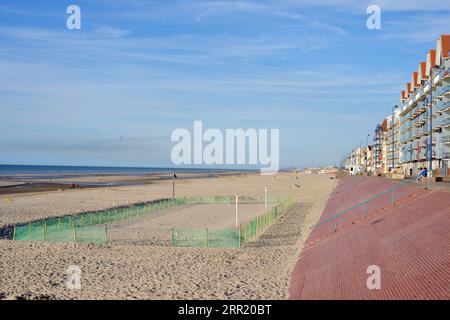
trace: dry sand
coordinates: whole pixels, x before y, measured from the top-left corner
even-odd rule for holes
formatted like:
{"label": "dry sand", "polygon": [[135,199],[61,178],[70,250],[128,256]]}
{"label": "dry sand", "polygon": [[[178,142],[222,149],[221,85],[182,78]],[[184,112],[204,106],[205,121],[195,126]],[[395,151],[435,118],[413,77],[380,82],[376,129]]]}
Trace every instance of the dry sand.
{"label": "dry sand", "polygon": [[[256,174],[197,180],[181,180],[177,182],[177,194],[181,196],[216,195],[231,195],[237,192],[242,195],[260,197],[264,192],[264,185],[268,186],[270,195],[293,195],[296,204],[282,216],[257,240],[240,249],[196,248],[175,248],[166,246],[123,244],[94,245],[90,244],[24,242],[0,240],[0,298],[31,298],[140,299],[206,299],[210,298],[239,299],[283,299],[287,297],[289,278],[302,245],[310,231],[309,227],[317,221],[328,197],[336,183],[326,175],[300,175],[296,177],[291,173],[281,173],[274,176],[263,176]],[[40,194],[15,195],[12,201],[0,201],[0,224],[28,221],[40,218],[88,210],[105,208],[116,205],[167,197],[172,193],[171,181],[161,181],[150,185],[78,190]],[[78,265],[81,269],[81,290],[70,290],[66,288],[66,270],[71,265]]]}

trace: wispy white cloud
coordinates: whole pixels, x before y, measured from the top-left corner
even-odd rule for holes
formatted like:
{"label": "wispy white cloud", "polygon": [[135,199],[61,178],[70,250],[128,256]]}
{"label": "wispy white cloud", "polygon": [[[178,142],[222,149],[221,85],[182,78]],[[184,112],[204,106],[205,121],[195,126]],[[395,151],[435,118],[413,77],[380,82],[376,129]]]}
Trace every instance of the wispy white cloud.
{"label": "wispy white cloud", "polygon": [[0,26],[0,35],[10,38],[14,39],[33,40],[41,40],[46,38],[50,38],[54,33],[53,31],[45,29],[34,28],[28,27],[12,27]]}
{"label": "wispy white cloud", "polygon": [[441,0],[430,0],[426,1],[422,0],[334,0],[275,0],[263,1],[249,0],[247,1],[190,1],[184,2],[184,5],[188,4],[190,7],[199,8],[203,7],[212,8],[217,12],[232,11],[238,12],[279,11],[294,11],[293,15],[298,14],[297,11],[321,8],[333,11],[334,10],[343,11],[354,14],[365,14],[366,8],[370,5],[379,5],[384,12],[403,11],[416,11],[439,12],[450,10],[450,2]]}
{"label": "wispy white cloud", "polygon": [[[224,33],[209,35],[184,34],[153,37],[141,36],[127,37],[132,31],[109,27],[100,27],[91,32],[75,33],[69,33],[65,31],[56,31],[44,29],[0,26],[0,36],[20,41],[15,45],[22,45],[35,54],[44,53],[49,51],[58,52],[61,47],[71,48],[73,51],[88,52],[99,55],[104,54],[99,62],[103,62],[110,57],[119,56],[125,59],[126,57],[146,61],[156,61],[200,65],[220,63],[239,60],[248,62],[263,57],[269,57],[276,58],[282,55],[320,50],[329,44],[326,40],[307,35],[284,35],[280,37],[276,34],[269,34],[262,36],[245,37]],[[4,52],[11,50],[15,47],[11,45],[3,48]]]}
{"label": "wispy white cloud", "polygon": [[438,15],[416,15],[408,17],[408,19],[402,18],[391,19],[384,22],[386,32],[383,33],[383,39],[394,40],[402,40],[403,44],[422,42],[429,42],[438,38],[441,34],[450,32],[450,12],[448,13],[442,13]]}
{"label": "wispy white cloud", "polygon": [[315,30],[319,30],[331,32],[338,35],[348,35],[349,33],[343,28],[339,27],[339,26],[313,19],[301,14],[282,11],[276,11],[275,13],[280,16],[295,20],[298,20],[304,22],[308,28]]}
{"label": "wispy white cloud", "polygon": [[122,37],[127,35],[131,33],[131,32],[132,31],[123,29],[112,27],[106,26],[102,26],[95,29],[95,33],[101,36],[112,37]]}

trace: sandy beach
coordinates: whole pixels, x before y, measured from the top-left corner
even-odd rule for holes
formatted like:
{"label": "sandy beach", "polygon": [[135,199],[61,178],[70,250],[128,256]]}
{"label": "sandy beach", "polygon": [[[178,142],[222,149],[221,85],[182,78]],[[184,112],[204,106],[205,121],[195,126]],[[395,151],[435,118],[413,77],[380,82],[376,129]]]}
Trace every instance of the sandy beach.
{"label": "sandy beach", "polygon": [[[258,198],[264,194],[264,186],[268,187],[269,195],[291,195],[296,203],[281,216],[256,240],[239,249],[203,248],[178,248],[162,245],[111,242],[105,245],[73,243],[16,242],[0,239],[0,298],[9,299],[123,299],[286,299],[290,275],[303,243],[310,232],[309,228],[317,221],[328,197],[338,181],[326,175],[314,174],[295,174],[285,172],[270,177],[257,174],[244,174],[198,179],[186,177],[177,181],[176,190],[177,196],[233,195],[237,192],[243,196]],[[0,225],[5,225],[90,210],[107,208],[119,205],[170,197],[172,192],[172,182],[168,180],[158,180],[151,184],[18,194],[1,196],[0,205]],[[152,229],[155,225],[171,227],[182,225],[190,226],[209,225],[225,226],[234,223],[228,209],[205,206],[196,211],[192,208],[169,211],[148,219],[132,222],[121,227]],[[71,264],[81,267],[81,290],[69,290],[66,286],[66,270]],[[262,208],[250,206],[243,210],[243,219],[249,218]]]}

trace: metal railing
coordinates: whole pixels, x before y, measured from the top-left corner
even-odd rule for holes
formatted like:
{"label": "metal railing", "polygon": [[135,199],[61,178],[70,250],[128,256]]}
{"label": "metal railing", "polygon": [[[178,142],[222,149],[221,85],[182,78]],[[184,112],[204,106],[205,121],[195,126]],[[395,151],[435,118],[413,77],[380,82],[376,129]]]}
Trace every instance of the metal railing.
{"label": "metal railing", "polygon": [[449,143],[450,141],[450,135],[444,135],[443,137],[442,135],[440,141],[443,143]]}
{"label": "metal railing", "polygon": [[435,126],[437,127],[441,127],[445,126],[450,125],[450,116],[446,116],[442,115],[444,116],[439,117],[436,122]]}
{"label": "metal railing", "polygon": [[386,190],[364,200],[329,217],[320,221],[315,225],[311,229],[315,229],[328,223],[331,223],[331,231],[336,232],[338,225],[338,220],[342,218],[347,215],[353,214],[353,219],[362,218],[366,218],[368,214],[372,212],[376,209],[380,209],[385,206],[390,205],[394,208],[395,201],[400,198],[395,195],[399,193],[399,189],[404,188],[412,184],[417,181],[419,175],[408,181],[403,181],[392,187]]}
{"label": "metal railing", "polygon": [[442,101],[438,104],[436,105],[435,110],[436,111],[441,111],[446,109],[450,107],[450,100],[446,100],[448,101]]}
{"label": "metal railing", "polygon": [[450,85],[445,85],[447,86],[444,86],[437,91],[437,96],[441,96],[445,93],[450,92]]}

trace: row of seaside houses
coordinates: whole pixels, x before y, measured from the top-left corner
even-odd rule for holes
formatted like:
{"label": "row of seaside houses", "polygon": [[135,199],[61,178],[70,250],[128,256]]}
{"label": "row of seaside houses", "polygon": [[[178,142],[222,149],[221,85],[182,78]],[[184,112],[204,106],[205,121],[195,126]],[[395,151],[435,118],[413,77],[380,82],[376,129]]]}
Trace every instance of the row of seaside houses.
{"label": "row of seaside houses", "polygon": [[397,174],[407,176],[414,176],[418,174],[421,168],[430,168],[430,159],[434,176],[450,177],[450,44],[450,35],[441,35],[437,42],[436,48],[429,51],[426,56],[426,60],[419,63],[417,71],[412,72],[411,80],[406,84],[405,89],[401,91],[400,103],[394,107],[389,115],[376,125],[371,144],[362,142],[352,150],[344,160],[346,169],[358,167],[358,172],[379,175]]}

